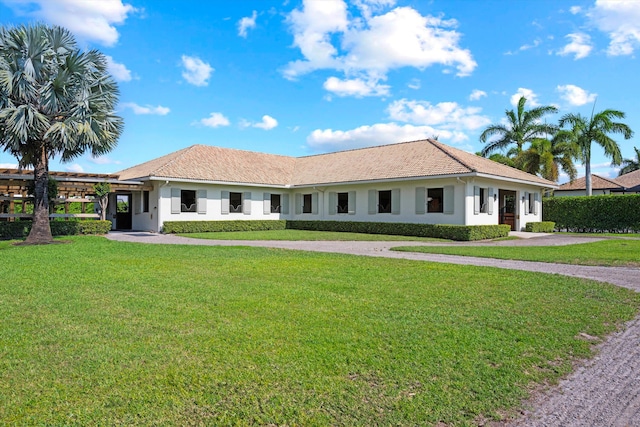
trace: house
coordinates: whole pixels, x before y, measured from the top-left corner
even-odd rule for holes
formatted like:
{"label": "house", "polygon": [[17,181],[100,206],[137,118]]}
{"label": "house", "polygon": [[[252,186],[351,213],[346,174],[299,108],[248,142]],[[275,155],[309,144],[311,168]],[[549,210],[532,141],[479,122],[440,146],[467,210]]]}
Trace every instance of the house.
{"label": "house", "polygon": [[[640,193],[640,169],[615,178],[607,178],[592,174],[592,195],[610,195],[636,193]],[[562,197],[563,196],[586,196],[586,178],[582,177],[570,182],[566,183],[557,188],[554,192],[554,196]]]}
{"label": "house", "polygon": [[416,141],[308,156],[298,158],[202,145],[194,145],[116,173],[122,182],[140,182],[140,191],[118,191],[113,194],[107,218],[113,220],[115,229],[161,231],[165,221],[268,220],[285,219],[458,224],[462,225],[509,224],[513,230],[523,229],[526,223],[541,221],[542,213],[541,196],[545,190],[558,188],[553,182],[443,144],[433,140]]}

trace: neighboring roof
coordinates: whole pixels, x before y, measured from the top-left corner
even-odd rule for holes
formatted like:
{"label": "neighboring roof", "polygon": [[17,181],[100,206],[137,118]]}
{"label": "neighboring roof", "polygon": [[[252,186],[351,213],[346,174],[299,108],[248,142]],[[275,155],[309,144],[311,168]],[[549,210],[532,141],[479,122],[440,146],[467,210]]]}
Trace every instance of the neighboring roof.
{"label": "neighboring roof", "polygon": [[629,189],[637,187],[640,187],[640,169],[617,177],[614,180],[624,186],[625,188]]}
{"label": "neighboring roof", "polygon": [[519,170],[431,140],[421,140],[296,158],[210,146],[195,145],[119,172],[120,179],[129,179],[151,177],[219,182],[301,186],[378,180],[459,175],[478,173],[527,182],[548,187],[556,187],[555,183]]}
{"label": "neighboring roof", "polygon": [[[613,179],[605,178],[595,174],[592,174],[592,190],[623,190],[624,186]],[[582,177],[570,182],[566,183],[560,186],[556,191],[565,191],[582,190],[586,190],[586,177]]]}
{"label": "neighboring roof", "polygon": [[118,173],[121,179],[129,179],[149,177],[241,183],[276,185],[285,185],[289,184],[294,166],[295,158],[291,157],[210,146],[200,145],[194,145],[181,150],[124,170]]}

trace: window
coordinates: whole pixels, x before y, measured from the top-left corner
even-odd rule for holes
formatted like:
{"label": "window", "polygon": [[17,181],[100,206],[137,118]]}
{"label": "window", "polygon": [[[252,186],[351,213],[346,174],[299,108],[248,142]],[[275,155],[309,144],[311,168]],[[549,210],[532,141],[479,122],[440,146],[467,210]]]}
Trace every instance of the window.
{"label": "window", "polygon": [[479,191],[480,191],[479,195],[480,199],[480,208],[479,212],[482,213],[486,213],[487,211],[487,193],[488,193],[486,188],[480,188]]}
{"label": "window", "polygon": [[142,212],[147,213],[149,212],[149,191],[143,191],[142,196]]}
{"label": "window", "polygon": [[427,213],[444,213],[444,205],[443,201],[444,197],[444,193],[443,188],[429,188],[427,191]]}
{"label": "window", "polygon": [[312,213],[313,209],[312,204],[312,194],[303,194],[303,200],[302,213]]}
{"label": "window", "polygon": [[270,212],[273,213],[281,213],[281,195],[279,194],[271,194],[270,197]]}
{"label": "window", "polygon": [[385,191],[378,191],[378,213],[391,213],[392,193],[390,189]]}
{"label": "window", "polygon": [[525,192],[523,199],[525,205],[524,208],[524,214],[527,215],[529,214],[538,215],[538,209],[539,193],[531,193]]}
{"label": "window", "polygon": [[181,190],[180,195],[181,208],[180,212],[196,212],[196,190]]}
{"label": "window", "polygon": [[345,192],[341,193],[337,193],[337,213],[340,214],[345,214],[349,213],[349,193]]}
{"label": "window", "polygon": [[229,195],[229,210],[230,212],[241,213],[242,211],[242,193],[236,192],[230,192]]}
{"label": "window", "polygon": [[474,214],[486,213],[493,216],[493,204],[495,197],[494,188],[486,188],[474,186]]}

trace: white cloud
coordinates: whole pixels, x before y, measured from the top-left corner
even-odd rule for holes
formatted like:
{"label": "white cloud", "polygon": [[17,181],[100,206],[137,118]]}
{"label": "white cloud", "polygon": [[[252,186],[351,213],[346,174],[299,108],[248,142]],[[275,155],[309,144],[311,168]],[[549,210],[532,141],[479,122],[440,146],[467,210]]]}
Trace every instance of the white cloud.
{"label": "white cloud", "polygon": [[487,97],[487,93],[484,91],[476,89],[475,88],[469,96],[469,100],[474,101],[481,99],[483,97]]}
{"label": "white cloud", "polygon": [[573,106],[581,106],[592,102],[597,98],[597,94],[588,92],[580,87],[573,85],[570,84],[566,85],[558,85],[556,90],[560,92],[560,97],[566,101]]}
{"label": "white cloud", "polygon": [[517,106],[519,101],[523,95],[527,100],[526,106],[531,107],[535,107],[540,105],[538,101],[538,95],[534,93],[531,89],[523,88],[518,88],[517,92],[511,96],[510,101],[513,106]]}
{"label": "white cloud", "polygon": [[268,115],[264,115],[261,122],[253,124],[252,126],[258,128],[266,130],[270,130],[278,126],[278,123],[276,119]]}
{"label": "white cloud", "polygon": [[18,168],[18,164],[16,163],[0,163],[0,169],[16,169]]}
{"label": "white cloud", "polygon": [[183,55],[181,58],[184,69],[182,75],[188,83],[198,86],[208,86],[208,80],[214,70],[210,65],[199,58]]}
{"label": "white cloud", "polygon": [[393,123],[378,123],[371,126],[367,125],[346,131],[327,129],[315,129],[307,138],[307,145],[317,151],[333,151],[389,144],[407,141],[424,139],[438,136],[439,140],[449,140],[453,142],[461,142],[467,139],[466,135],[460,132],[454,132],[447,130],[437,129],[430,126],[416,126],[408,124],[400,125]]}
{"label": "white cloud", "polygon": [[127,69],[125,65],[120,63],[115,62],[111,56],[105,55],[107,63],[107,69],[109,73],[113,76],[115,80],[120,81],[126,82],[131,81],[132,77],[131,75],[131,71]]}
{"label": "white cloud", "polygon": [[582,10],[583,9],[579,6],[571,6],[569,10],[571,14],[573,14],[575,15],[581,12]]}
{"label": "white cloud", "polygon": [[102,0],[98,1],[76,0],[10,0],[5,2],[17,12],[31,18],[62,26],[68,29],[79,38],[90,41],[95,41],[106,46],[112,46],[118,41],[119,35],[115,25],[122,25],[128,16],[137,11],[134,7],[119,0]]}
{"label": "white cloud", "polygon": [[536,47],[540,45],[542,43],[541,39],[535,39],[531,44],[527,44],[520,46],[519,50],[521,51],[525,51]]}
{"label": "white cloud", "polygon": [[418,79],[415,78],[411,80],[407,85],[410,89],[414,89],[415,90],[420,89],[421,85],[421,81]]}
{"label": "white cloud", "polygon": [[575,60],[580,59],[587,57],[590,53],[593,47],[591,43],[591,40],[589,35],[582,33],[572,33],[565,36],[571,41],[556,53],[559,55],[565,56],[568,55],[573,54]]}
{"label": "white cloud", "polygon": [[361,97],[368,96],[385,96],[389,95],[389,85],[380,85],[376,79],[364,80],[359,78],[342,80],[336,77],[329,77],[323,85],[324,89],[337,95],[338,96],[349,96]]}
{"label": "white cloud", "polygon": [[241,18],[238,22],[238,35],[246,39],[248,29],[252,29],[256,27],[257,11],[254,10],[251,17],[245,17]]}
{"label": "white cloud", "polygon": [[476,107],[470,107],[464,108],[453,102],[443,102],[433,105],[426,101],[419,101],[402,99],[393,102],[389,105],[388,110],[389,116],[392,120],[411,123],[419,125],[438,126],[443,129],[457,130],[462,131],[473,130],[486,126],[491,123],[488,117],[480,115],[481,109]]}
{"label": "white cloud", "polygon": [[431,16],[423,16],[411,7],[398,7],[385,13],[377,14],[380,10],[392,6],[395,2],[386,0],[355,2],[361,12],[361,17],[349,16],[344,0],[323,1],[305,0],[302,8],[293,10],[288,17],[294,38],[294,46],[299,48],[304,59],[290,62],[283,71],[286,78],[293,79],[318,69],[331,69],[345,73],[345,81],[384,81],[389,70],[406,67],[426,68],[437,64],[456,69],[458,76],[470,75],[477,65],[469,50],[458,47],[461,35],[456,31],[457,21]]}
{"label": "white cloud", "polygon": [[607,52],[611,56],[627,55],[631,55],[636,48],[640,47],[640,2],[636,0],[596,0],[595,6],[588,11],[587,15],[600,31],[607,33],[610,39],[610,43]]}
{"label": "white cloud", "polygon": [[71,165],[65,167],[65,170],[68,172],[82,173],[84,172],[84,168],[80,165],[77,163],[75,163]]}
{"label": "white cloud", "polygon": [[204,118],[199,121],[199,123],[205,126],[215,128],[223,126],[228,126],[230,123],[227,117],[226,117],[221,113],[216,112],[212,112],[208,118]]}
{"label": "white cloud", "polygon": [[110,158],[106,156],[99,156],[99,157],[92,158],[94,157],[89,157],[88,160],[89,161],[95,164],[101,165],[112,164],[119,164],[123,163],[121,161],[113,160]]}
{"label": "white cloud", "polygon": [[171,110],[167,107],[164,107],[160,105],[156,106],[147,105],[145,106],[141,106],[135,103],[123,103],[121,107],[130,109],[137,115],[159,115],[163,116],[168,114]]}

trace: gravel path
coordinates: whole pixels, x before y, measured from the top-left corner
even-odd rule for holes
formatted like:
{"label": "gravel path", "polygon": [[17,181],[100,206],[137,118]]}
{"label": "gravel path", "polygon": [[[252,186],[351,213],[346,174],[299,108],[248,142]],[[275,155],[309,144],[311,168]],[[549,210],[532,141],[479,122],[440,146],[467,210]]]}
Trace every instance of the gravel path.
{"label": "gravel path", "polygon": [[[612,335],[597,347],[597,355],[580,366],[556,386],[539,394],[525,404],[526,409],[519,419],[498,425],[518,427],[540,426],[585,427],[590,426],[640,427],[640,316],[626,324],[623,330]],[[164,244],[188,244],[218,246],[255,246],[405,259],[492,267],[549,273],[591,279],[610,283],[640,292],[640,268],[582,266],[458,256],[389,251],[390,247],[399,246],[439,244],[428,242],[409,242],[261,241],[223,241],[187,238],[178,236],[138,232],[116,233],[106,236],[112,240]],[[563,245],[596,241],[601,238],[552,235],[541,235],[531,239],[511,240],[487,243],[464,243],[464,245],[535,246]]]}

